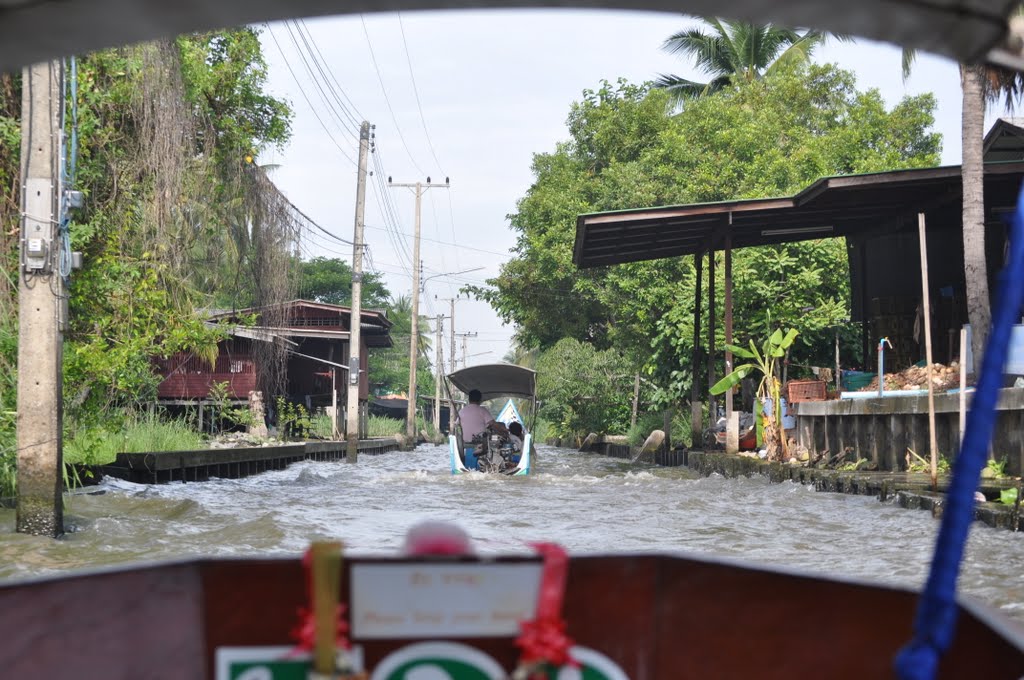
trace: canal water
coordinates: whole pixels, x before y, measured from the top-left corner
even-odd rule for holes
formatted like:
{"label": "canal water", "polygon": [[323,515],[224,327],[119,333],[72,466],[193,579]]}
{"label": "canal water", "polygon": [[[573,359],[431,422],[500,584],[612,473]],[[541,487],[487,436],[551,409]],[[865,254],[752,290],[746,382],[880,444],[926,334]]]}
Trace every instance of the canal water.
{"label": "canal water", "polygon": [[[14,510],[0,510],[0,579],[7,580],[122,563],[166,560],[184,557],[301,553],[312,539],[342,539],[350,552],[385,555],[399,551],[407,528],[423,519],[454,520],[468,531],[480,553],[524,552],[526,541],[555,540],[574,553],[621,551],[676,551],[804,570],[814,573],[920,587],[925,579],[938,524],[927,512],[906,510],[870,497],[823,493],[792,483],[770,484],[764,479],[701,478],[686,469],[631,465],[627,461],[540,446],[538,471],[530,477],[450,476],[445,447],[421,446],[414,451],[361,457],[357,466],[339,462],[305,462],[245,479],[144,486],[111,479],[68,496],[65,519],[69,533],[60,541],[14,534]],[[961,588],[1002,609],[1012,617],[1024,620],[1024,535],[974,525],[961,576]]]}

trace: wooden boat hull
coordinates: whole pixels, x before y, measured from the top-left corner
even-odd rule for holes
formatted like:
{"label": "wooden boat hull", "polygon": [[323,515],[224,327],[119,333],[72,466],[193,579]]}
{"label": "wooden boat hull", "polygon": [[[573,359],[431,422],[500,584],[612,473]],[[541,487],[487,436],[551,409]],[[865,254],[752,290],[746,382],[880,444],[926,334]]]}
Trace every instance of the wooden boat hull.
{"label": "wooden boat hull", "polygon": [[[570,563],[563,609],[568,633],[577,643],[603,654],[633,680],[746,677],[791,679],[796,677],[893,678],[892,658],[910,635],[917,594],[905,590],[838,581],[688,557],[646,554],[572,557]],[[214,678],[214,651],[225,646],[288,645],[298,608],[308,603],[304,571],[299,559],[230,559],[166,564],[0,585],[0,664],[8,678]],[[955,641],[940,665],[940,678],[1019,678],[1024,672],[1024,642],[1019,625],[968,599],[962,602]],[[512,637],[440,637],[434,638],[469,645],[510,672],[519,657]],[[424,639],[362,639],[353,635],[370,670],[395,651]],[[361,565],[418,565],[424,559],[345,559],[341,580],[342,598],[351,599],[352,568]],[[427,565],[476,565],[479,561],[466,558],[434,558]],[[488,568],[531,561],[527,558],[499,558],[483,562]]]}

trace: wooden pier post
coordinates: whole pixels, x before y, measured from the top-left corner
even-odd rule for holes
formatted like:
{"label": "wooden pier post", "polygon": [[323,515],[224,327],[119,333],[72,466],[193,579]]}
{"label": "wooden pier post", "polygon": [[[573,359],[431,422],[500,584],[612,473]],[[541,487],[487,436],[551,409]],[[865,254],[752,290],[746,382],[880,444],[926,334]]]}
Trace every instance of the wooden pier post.
{"label": "wooden pier post", "polygon": [[937,449],[935,416],[931,326],[926,236],[925,213],[918,213],[920,259],[921,263],[923,322],[924,329],[927,367],[929,419],[929,427],[931,474],[932,489],[937,491]]}

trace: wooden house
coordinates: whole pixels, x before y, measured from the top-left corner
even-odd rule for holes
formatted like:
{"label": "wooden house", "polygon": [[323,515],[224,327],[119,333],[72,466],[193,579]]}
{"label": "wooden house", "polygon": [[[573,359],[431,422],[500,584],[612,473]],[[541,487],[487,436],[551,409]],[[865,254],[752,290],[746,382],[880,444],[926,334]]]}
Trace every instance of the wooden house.
{"label": "wooden house", "polygon": [[[349,368],[349,344],[352,327],[351,308],[306,300],[285,302],[283,308],[253,308],[210,314],[208,323],[228,324],[231,335],[219,344],[217,358],[213,367],[191,354],[180,354],[157,362],[159,372],[164,377],[158,388],[158,398],[161,405],[176,406],[202,405],[216,393],[215,384],[225,384],[227,398],[236,403],[246,403],[258,388],[261,357],[269,357],[271,353],[258,351],[258,347],[272,344],[283,348],[287,356],[284,394],[264,395],[265,404],[279,396],[303,405],[311,412],[319,407],[332,405],[335,395],[340,409],[345,407]],[[359,367],[359,401],[364,408],[369,395],[368,370],[368,348],[392,346],[390,331],[392,324],[382,311],[363,309],[361,313]],[[256,317],[255,325],[243,324],[241,320]]]}

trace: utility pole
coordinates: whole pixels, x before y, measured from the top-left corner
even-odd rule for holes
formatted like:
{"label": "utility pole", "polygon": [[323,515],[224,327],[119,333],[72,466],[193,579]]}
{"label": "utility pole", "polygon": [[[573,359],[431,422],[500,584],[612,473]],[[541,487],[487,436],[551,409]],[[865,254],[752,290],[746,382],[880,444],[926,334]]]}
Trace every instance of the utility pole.
{"label": "utility pole", "polygon": [[[449,318],[450,322],[450,364],[449,372],[454,372],[456,369],[456,349],[455,316],[455,303],[458,297],[443,299],[450,302],[450,314]],[[454,425],[454,420],[457,414],[454,394],[449,393],[449,405],[450,411],[449,422],[450,432]],[[436,295],[434,299],[440,299]]]}
{"label": "utility pole", "polygon": [[360,419],[361,355],[361,316],[362,260],[364,244],[364,221],[367,162],[370,143],[370,124],[363,120],[360,131],[358,174],[353,246],[353,258],[352,291],[350,322],[348,386],[347,394],[346,449],[346,461],[355,464],[358,460],[358,444],[360,436]]}
{"label": "utility pole", "polygon": [[436,347],[435,374],[435,394],[433,420],[435,432],[440,433],[441,384],[443,378],[442,355],[441,336],[442,338],[442,324],[443,316],[439,314],[436,317],[436,339],[435,343]]}
{"label": "utility pole", "polygon": [[477,337],[478,333],[476,332],[468,332],[466,333],[457,334],[462,338],[462,368],[466,368],[466,361],[468,354],[467,342],[467,338],[473,338]]}
{"label": "utility pole", "polygon": [[[450,321],[451,325],[450,336],[450,364],[451,372],[456,371],[456,359],[455,350],[456,346],[455,339],[455,302],[456,298],[450,298]],[[449,429],[453,432],[455,419],[457,415],[455,399],[453,395],[449,394],[450,405]]]}
{"label": "utility pole", "polygon": [[62,383],[62,334],[63,280],[59,270],[60,248],[56,230],[60,217],[59,197],[61,193],[62,68],[59,62],[53,61],[27,67],[23,70],[21,164],[22,208],[19,279],[19,329],[17,411],[17,497],[16,530],[23,533],[56,537],[63,534]]}
{"label": "utility pole", "polygon": [[450,183],[447,177],[444,184],[431,183],[429,176],[426,183],[392,183],[391,177],[388,177],[389,186],[411,188],[415,190],[415,223],[413,257],[412,308],[411,313],[410,362],[406,433],[412,444],[416,443],[416,402],[417,378],[419,295],[420,281],[420,265],[421,200],[423,192],[430,188],[449,188]]}

